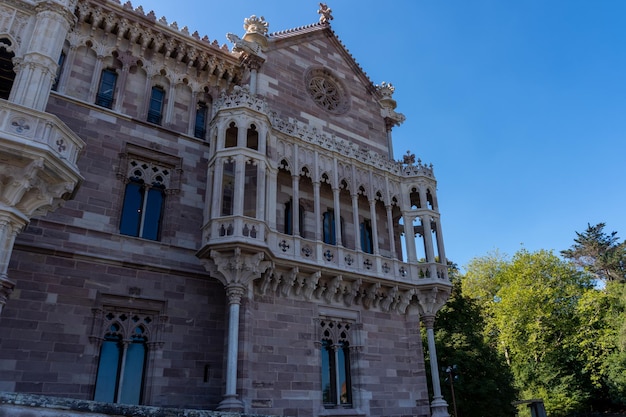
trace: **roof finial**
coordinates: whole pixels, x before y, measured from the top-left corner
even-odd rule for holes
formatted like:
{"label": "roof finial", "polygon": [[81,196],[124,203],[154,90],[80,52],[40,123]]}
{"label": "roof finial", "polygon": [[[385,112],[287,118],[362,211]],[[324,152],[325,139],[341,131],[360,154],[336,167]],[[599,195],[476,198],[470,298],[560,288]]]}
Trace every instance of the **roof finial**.
{"label": "roof finial", "polygon": [[325,3],[319,3],[320,9],[318,9],[318,14],[320,14],[320,17],[319,22],[323,24],[330,24],[330,21],[333,20],[332,11]]}

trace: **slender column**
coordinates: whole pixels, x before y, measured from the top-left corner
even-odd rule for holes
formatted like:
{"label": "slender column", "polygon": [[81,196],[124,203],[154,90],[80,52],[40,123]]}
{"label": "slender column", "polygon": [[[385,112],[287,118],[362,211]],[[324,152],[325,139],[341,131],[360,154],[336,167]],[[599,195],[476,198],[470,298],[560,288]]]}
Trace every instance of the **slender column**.
{"label": "slender column", "polygon": [[197,91],[192,89],[192,95],[189,107],[188,118],[188,132],[187,130],[188,135],[193,136],[195,135],[195,118],[197,110]]}
{"label": "slender column", "polygon": [[410,217],[404,216],[404,224],[405,240],[407,256],[407,260],[404,262],[417,262],[416,248],[415,243],[415,233],[413,223],[414,219]]}
{"label": "slender column", "polygon": [[126,90],[126,86],[129,72],[131,67],[136,64],[137,60],[130,52],[128,52],[118,56],[118,60],[122,63],[122,70],[121,68],[119,79],[116,86],[116,92],[117,97],[115,101],[114,110],[118,112],[121,112],[124,100]]}
{"label": "slender column", "polygon": [[439,222],[439,218],[436,222],[436,234],[438,253],[439,259],[439,263],[446,265],[447,261],[446,260],[444,247],[443,243],[443,239],[440,221]]}
{"label": "slender column", "polygon": [[314,204],[315,231],[315,240],[320,241],[322,238],[321,233],[322,235],[321,227],[322,229],[321,220],[321,212],[320,189],[320,182],[318,181],[313,182]]}
{"label": "slender column", "polygon": [[361,242],[360,229],[359,218],[358,195],[357,193],[352,194],[352,205],[353,219],[355,238],[354,246],[355,250],[362,250]]}
{"label": "slender column", "polygon": [[99,88],[100,81],[102,74],[104,56],[98,54],[94,69],[92,73],[92,78],[87,102],[91,103],[95,103],[96,99],[96,95]]}
{"label": "slender column", "polygon": [[335,221],[335,234],[336,242],[337,246],[342,246],[341,231],[341,223],[340,200],[340,188],[333,188],[334,205]]}
{"label": "slender column", "polygon": [[153,84],[153,79],[154,75],[152,75],[148,74],[146,78],[146,83],[145,87],[143,109],[141,113],[143,116],[144,120],[147,119],[149,107],[151,96],[151,92]]}
{"label": "slender column", "polygon": [[373,251],[375,255],[379,255],[378,234],[377,222],[376,213],[376,200],[369,200],[370,208],[370,212],[372,227],[372,237]]}
{"label": "slender column", "polygon": [[170,81],[169,90],[167,98],[167,104],[165,114],[165,119],[163,125],[170,127],[173,116],[173,110],[175,102],[176,95],[175,93],[176,89],[175,80]]}
{"label": "slender column", "polygon": [[392,131],[392,127],[396,124],[395,123],[391,118],[385,118],[386,131],[388,148],[389,155],[389,159],[393,159],[394,154],[393,151]]}
{"label": "slender column", "polygon": [[432,239],[432,234],[430,222],[431,217],[427,215],[421,217],[423,228],[423,233],[425,249],[426,261],[430,263],[435,262],[435,258]]}
{"label": "slender column", "polygon": [[245,161],[243,155],[237,155],[235,158],[235,171],[234,196],[233,214],[237,216],[243,216],[243,207],[245,170]]}
{"label": "slender column", "polygon": [[432,417],[449,417],[449,414],[447,410],[448,404],[442,397],[441,392],[439,374],[439,369],[436,350],[434,332],[434,325],[435,315],[422,315],[422,321],[426,328],[432,380],[433,400],[431,403]]}
{"label": "slender column", "polygon": [[239,284],[234,283],[226,285],[226,289],[229,302],[228,335],[227,357],[226,368],[226,389],[222,400],[217,408],[218,410],[233,411],[243,410],[243,403],[237,397],[236,389],[237,381],[238,338],[239,334],[239,316],[241,299],[245,291],[245,287]]}
{"label": "slender column", "polygon": [[77,45],[71,45],[69,48],[60,76],[57,88],[57,92],[64,94],[69,76],[73,67],[76,54]]}
{"label": "slender column", "polygon": [[218,194],[222,188],[223,175],[224,165],[224,160],[221,158],[216,158],[215,165],[213,187],[214,192],[212,200],[212,206],[209,218],[215,218],[221,216],[220,205],[222,201],[223,195]]}
{"label": "slender column", "polygon": [[276,228],[276,206],[277,184],[278,170],[272,168],[269,172],[269,182],[267,185],[266,211],[270,229],[275,230]]}
{"label": "slender column", "polygon": [[116,397],[118,400],[122,399],[123,392],[124,380],[126,362],[126,358],[129,344],[130,340],[125,339],[122,343],[122,351],[121,364],[119,372],[119,378],[117,392]]}
{"label": "slender column", "polygon": [[265,163],[263,160],[259,160],[257,167],[257,198],[258,200],[257,205],[256,218],[260,220],[265,220],[266,218],[265,214],[266,184],[266,174]]}
{"label": "slender column", "polygon": [[393,258],[397,258],[396,248],[395,245],[395,238],[393,221],[391,205],[387,205],[386,208],[388,228],[388,232],[390,244],[390,250],[392,259]]}
{"label": "slender column", "polygon": [[292,226],[293,236],[300,236],[299,223],[299,182],[300,176],[293,174],[292,177]]}

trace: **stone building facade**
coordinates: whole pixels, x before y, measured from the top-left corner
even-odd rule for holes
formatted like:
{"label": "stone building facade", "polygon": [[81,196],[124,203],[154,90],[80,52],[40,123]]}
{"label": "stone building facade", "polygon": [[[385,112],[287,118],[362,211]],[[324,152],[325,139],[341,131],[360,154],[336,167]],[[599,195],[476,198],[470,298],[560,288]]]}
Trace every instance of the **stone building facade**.
{"label": "stone building facade", "polygon": [[[229,46],[221,45],[133,5],[115,0],[7,0],[0,3],[0,392],[0,415],[214,415],[221,412],[303,416],[447,416],[435,371],[429,399],[424,353],[437,371],[433,334],[434,317],[450,293],[433,169],[408,153],[402,161],[393,161],[391,129],[402,122],[390,83],[373,84],[331,28],[331,10],[321,3],[316,24],[269,34],[267,21],[254,15],[244,20],[245,34],[228,34]],[[422,347],[420,327],[427,329],[428,348]]]}

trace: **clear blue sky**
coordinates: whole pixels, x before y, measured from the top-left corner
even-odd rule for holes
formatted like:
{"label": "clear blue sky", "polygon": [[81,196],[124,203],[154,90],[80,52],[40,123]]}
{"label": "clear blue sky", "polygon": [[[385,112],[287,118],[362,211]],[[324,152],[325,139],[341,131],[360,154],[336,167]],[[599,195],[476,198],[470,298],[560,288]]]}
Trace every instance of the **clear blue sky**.
{"label": "clear blue sky", "polygon": [[[626,238],[626,1],[622,0],[392,0],[385,2],[366,0],[329,0],[327,4],[333,11],[332,29],[376,85],[385,80],[396,87],[397,110],[407,117],[406,123],[394,129],[394,148],[397,160],[409,149],[426,163],[434,163],[447,257],[462,267],[471,259],[496,250],[511,255],[523,247],[532,251],[540,249],[559,251],[572,245],[576,231],[583,231],[588,223],[607,222],[607,231],[617,230],[622,239]],[[147,0],[132,2],[180,24],[227,45],[226,32],[243,35],[243,19],[253,14],[266,17],[271,33],[316,22],[319,2],[306,0],[272,0],[264,2],[249,0],[208,1],[204,0]]]}

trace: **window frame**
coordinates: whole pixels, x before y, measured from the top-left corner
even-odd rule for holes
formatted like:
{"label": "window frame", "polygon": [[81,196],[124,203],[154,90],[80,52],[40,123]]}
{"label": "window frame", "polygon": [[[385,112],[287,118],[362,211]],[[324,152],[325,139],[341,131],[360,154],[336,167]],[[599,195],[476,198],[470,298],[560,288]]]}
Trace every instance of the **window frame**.
{"label": "window frame", "polygon": [[165,89],[160,86],[156,85],[152,87],[149,102],[146,120],[150,123],[161,125],[162,121],[163,114],[163,110],[165,99]]}
{"label": "window frame", "polygon": [[95,104],[99,106],[112,109],[115,96],[115,90],[117,82],[118,76],[117,71],[111,68],[106,68],[102,70],[99,85],[98,91],[97,91]]}

